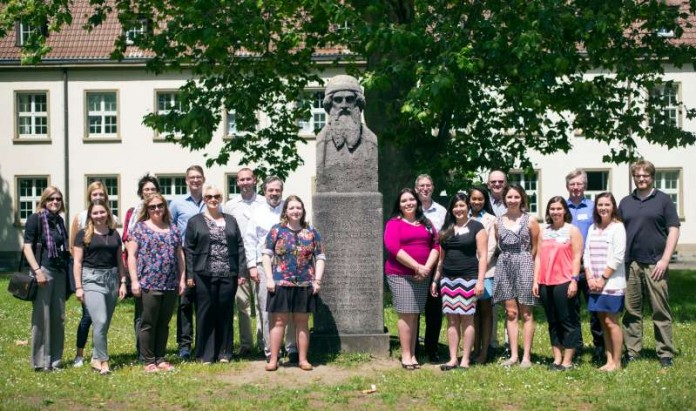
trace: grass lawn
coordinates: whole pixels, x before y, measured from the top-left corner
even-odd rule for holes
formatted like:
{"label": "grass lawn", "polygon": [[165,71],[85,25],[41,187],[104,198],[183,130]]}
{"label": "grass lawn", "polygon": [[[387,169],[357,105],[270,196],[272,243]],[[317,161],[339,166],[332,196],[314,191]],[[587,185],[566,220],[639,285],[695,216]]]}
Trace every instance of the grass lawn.
{"label": "grass lawn", "polygon": [[[335,357],[312,355],[310,359],[318,367],[310,373],[295,368],[283,368],[275,373],[263,372],[263,360],[243,360],[209,366],[193,363],[177,364],[175,357],[175,319],[171,321],[169,345],[171,359],[177,367],[175,372],[146,375],[135,361],[132,324],[133,302],[127,301],[118,305],[109,335],[112,375],[103,377],[90,370],[88,365],[80,369],[68,367],[54,373],[35,373],[29,365],[29,346],[31,305],[12,298],[6,291],[8,277],[0,275],[0,405],[1,410],[50,409],[59,410],[104,409],[294,409],[454,409],[477,410],[555,409],[678,410],[693,409],[696,402],[696,390],[691,386],[696,365],[696,271],[672,271],[670,280],[675,342],[678,351],[674,368],[661,370],[655,355],[653,333],[650,320],[643,325],[646,332],[644,358],[620,372],[609,374],[597,372],[588,352],[584,354],[577,369],[563,373],[552,373],[545,369],[550,360],[550,346],[541,307],[534,309],[537,321],[533,353],[535,365],[531,370],[505,369],[495,364],[473,367],[467,371],[441,372],[436,365],[425,365],[420,371],[408,372],[399,367],[399,349],[396,340],[396,315],[389,306],[386,310],[387,325],[392,335],[394,350],[390,359],[371,359],[364,355],[342,355]],[[66,306],[66,339],[64,361],[70,362],[74,356],[75,330],[82,311],[73,296]],[[582,323],[586,345],[591,340],[586,314]],[[441,354],[446,354],[446,340],[443,328]],[[376,392],[365,393],[374,385]]]}

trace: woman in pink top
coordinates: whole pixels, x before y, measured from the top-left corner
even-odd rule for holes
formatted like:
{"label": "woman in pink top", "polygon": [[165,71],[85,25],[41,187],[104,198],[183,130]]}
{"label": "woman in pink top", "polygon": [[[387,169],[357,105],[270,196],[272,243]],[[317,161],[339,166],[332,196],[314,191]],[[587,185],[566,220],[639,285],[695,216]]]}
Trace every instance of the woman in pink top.
{"label": "woman in pink top", "polygon": [[438,260],[440,247],[436,230],[424,215],[421,203],[416,193],[410,187],[401,190],[394,205],[392,217],[386,224],[384,236],[385,247],[388,253],[385,269],[387,281],[392,294],[393,304],[399,318],[397,324],[402,354],[401,361],[403,369],[412,370],[420,368],[415,355],[417,321],[419,313],[424,311],[428,290],[430,275]]}
{"label": "woman in pink top", "polygon": [[583,247],[583,238],[578,228],[571,224],[572,218],[565,200],[560,195],[550,199],[546,209],[546,222],[538,241],[538,252],[536,256],[532,293],[535,297],[540,298],[546,314],[553,353],[553,363],[548,367],[555,371],[563,371],[571,368],[575,349],[579,345],[581,331],[580,324],[579,308],[576,298]]}

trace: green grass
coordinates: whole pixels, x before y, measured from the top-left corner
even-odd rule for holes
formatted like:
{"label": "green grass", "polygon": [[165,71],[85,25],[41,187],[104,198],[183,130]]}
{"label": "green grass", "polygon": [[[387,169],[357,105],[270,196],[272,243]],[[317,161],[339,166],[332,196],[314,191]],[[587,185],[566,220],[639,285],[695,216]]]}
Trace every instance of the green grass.
{"label": "green grass", "polygon": [[[29,346],[17,342],[29,341],[31,304],[16,300],[3,290],[0,297],[0,410],[56,409],[262,409],[266,410],[347,409],[394,409],[415,408],[483,410],[591,410],[595,409],[636,410],[681,410],[694,408],[696,392],[692,387],[692,370],[696,369],[696,300],[692,297],[696,286],[696,271],[673,271],[670,279],[675,341],[678,352],[674,367],[667,371],[660,370],[655,354],[652,326],[649,320],[645,322],[645,358],[618,373],[608,374],[598,372],[588,353],[584,354],[577,369],[564,373],[552,373],[546,370],[550,355],[547,331],[541,308],[535,310],[537,321],[533,353],[536,366],[530,370],[504,369],[494,364],[474,367],[465,372],[442,373],[436,367],[426,366],[421,371],[405,372],[398,366],[399,350],[396,344],[391,361],[373,360],[365,355],[312,356],[312,360],[320,366],[310,374],[291,369],[265,374],[262,361],[244,360],[225,365],[206,366],[193,363],[178,364],[174,373],[146,375],[135,361],[132,326],[133,304],[129,300],[118,305],[109,337],[113,374],[103,378],[86,367],[79,369],[69,367],[54,373],[34,373],[29,366]],[[80,316],[80,305],[71,297],[66,307],[66,339],[64,361],[70,361],[74,355],[75,330]],[[169,354],[175,363],[175,322],[173,318],[170,329]],[[394,338],[396,315],[388,306],[385,311],[387,324]],[[590,339],[586,315],[583,324],[586,344]],[[444,329],[441,338],[442,354],[446,353]],[[0,287],[4,290],[8,284],[5,276],[0,278]],[[374,384],[378,390],[374,393],[362,393]]]}

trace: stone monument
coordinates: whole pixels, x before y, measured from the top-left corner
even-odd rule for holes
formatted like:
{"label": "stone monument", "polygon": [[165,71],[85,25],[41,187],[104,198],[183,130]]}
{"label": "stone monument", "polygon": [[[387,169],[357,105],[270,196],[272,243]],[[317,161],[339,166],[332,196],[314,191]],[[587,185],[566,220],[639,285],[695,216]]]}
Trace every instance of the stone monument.
{"label": "stone monument", "polygon": [[313,197],[313,222],[319,231],[325,244],[327,264],[312,334],[312,345],[323,351],[332,352],[364,352],[386,357],[389,352],[389,335],[384,332],[382,239],[383,235],[382,196],[378,191],[378,156],[376,135],[361,122],[365,99],[361,88],[356,78],[339,74],[327,82],[323,104],[328,116],[327,123],[317,137],[316,193]]}

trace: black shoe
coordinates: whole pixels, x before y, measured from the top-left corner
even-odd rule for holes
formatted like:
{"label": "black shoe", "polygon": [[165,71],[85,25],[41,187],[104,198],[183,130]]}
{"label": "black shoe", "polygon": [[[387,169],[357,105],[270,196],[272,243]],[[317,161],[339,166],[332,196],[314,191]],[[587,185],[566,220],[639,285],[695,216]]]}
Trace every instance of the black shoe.
{"label": "black shoe", "polygon": [[673,366],[673,359],[670,357],[661,357],[659,360],[662,368],[668,368]]}
{"label": "black shoe", "polygon": [[438,363],[440,362],[440,358],[437,352],[431,352],[427,355],[430,363]]}
{"label": "black shoe", "polygon": [[603,361],[606,359],[606,355],[604,347],[598,346],[600,347],[594,347],[593,356],[593,361],[598,362],[598,363]]}
{"label": "black shoe", "polygon": [[182,361],[189,361],[191,358],[191,353],[190,348],[184,347],[179,349],[179,353],[178,354]]}
{"label": "black shoe", "polygon": [[560,371],[565,371],[565,367],[564,367],[560,364],[551,363],[548,367],[549,371],[555,371],[553,372]]}
{"label": "black shoe", "polygon": [[290,352],[288,355],[288,359],[287,363],[290,364],[299,364],[299,354],[296,352]]}
{"label": "black shoe", "polygon": [[639,357],[628,354],[624,356],[622,361],[624,367],[638,360]]}

